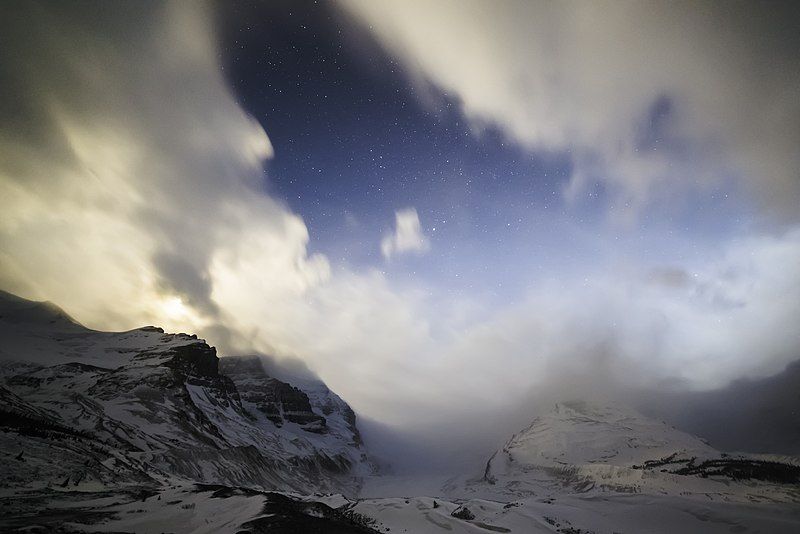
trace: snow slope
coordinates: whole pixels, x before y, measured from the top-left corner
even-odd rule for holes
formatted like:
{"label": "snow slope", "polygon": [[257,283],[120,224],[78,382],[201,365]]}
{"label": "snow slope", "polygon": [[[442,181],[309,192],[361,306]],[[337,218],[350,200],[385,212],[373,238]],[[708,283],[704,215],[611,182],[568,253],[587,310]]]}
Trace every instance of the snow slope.
{"label": "snow slope", "polygon": [[352,507],[353,511],[376,520],[373,528],[382,532],[405,532],[419,534],[469,533],[484,534],[493,532],[521,534],[543,533],[586,534],[640,533],[657,534],[691,533],[720,534],[757,532],[791,534],[797,532],[800,525],[800,507],[774,504],[750,504],[703,501],[683,497],[612,494],[596,495],[566,495],[548,498],[532,497],[505,502],[478,498],[454,501],[433,497],[371,499],[358,502]]}
{"label": "snow slope", "polygon": [[[677,452],[687,455],[709,455],[716,452],[699,438],[680,432],[663,422],[646,418],[626,407],[593,405],[584,402],[558,403],[553,410],[535,419],[530,426],[513,436],[502,449],[508,464],[517,463],[547,466],[592,464],[629,465],[664,456]],[[494,470],[499,468],[497,460],[493,464]]]}
{"label": "snow slope", "polygon": [[736,502],[800,502],[800,469],[795,461],[773,457],[726,454],[716,450],[700,439],[677,430],[663,422],[647,418],[628,407],[593,405],[584,402],[558,403],[552,411],[535,419],[530,426],[515,435],[489,459],[482,477],[468,482],[465,487],[491,486],[490,494],[512,496],[551,495],[572,492],[607,491],[661,495],[691,496]]}

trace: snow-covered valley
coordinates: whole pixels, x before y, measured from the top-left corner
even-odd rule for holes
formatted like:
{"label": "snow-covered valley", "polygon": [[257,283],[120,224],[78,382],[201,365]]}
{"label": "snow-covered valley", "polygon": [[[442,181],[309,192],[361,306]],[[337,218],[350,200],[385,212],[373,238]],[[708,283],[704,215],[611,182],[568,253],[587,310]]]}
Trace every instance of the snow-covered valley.
{"label": "snow-covered valley", "polygon": [[321,382],[306,378],[285,381],[267,373],[260,358],[252,356],[218,358],[215,349],[194,335],[165,333],[154,326],[117,334],[84,329],[52,304],[31,302],[3,292],[0,297],[0,372],[2,477],[0,487],[0,529],[4,532],[328,532],[332,533],[557,532],[564,533],[719,532],[800,532],[800,459],[789,456],[724,453],[698,438],[621,405],[563,402],[542,413],[470,472],[444,475],[392,475],[382,472],[364,445],[353,409]]}

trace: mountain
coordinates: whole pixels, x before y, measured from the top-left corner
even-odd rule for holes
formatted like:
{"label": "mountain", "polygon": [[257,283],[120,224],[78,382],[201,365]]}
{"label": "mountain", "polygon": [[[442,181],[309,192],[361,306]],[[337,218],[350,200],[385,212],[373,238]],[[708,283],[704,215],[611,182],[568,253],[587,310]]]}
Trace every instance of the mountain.
{"label": "mountain", "polygon": [[[279,435],[291,442],[291,447],[285,442],[280,445],[285,450],[305,451],[313,461],[305,464],[305,470],[310,469],[324,478],[326,472],[357,476],[372,473],[373,467],[365,452],[362,439],[356,423],[356,416],[350,406],[333,392],[322,381],[297,378],[294,385],[266,374],[263,360],[257,356],[222,357],[219,362],[220,372],[232,379],[239,393],[242,406],[251,419],[250,423],[268,434]],[[315,482],[313,490],[325,489]]]}
{"label": "mountain", "polygon": [[[695,437],[677,431],[665,423],[646,418],[632,410],[622,406],[592,405],[582,401],[557,403],[552,411],[536,418],[529,427],[514,435],[502,450],[507,465],[520,464],[549,466],[590,464],[627,465],[679,451],[685,454],[706,455],[712,450],[706,443]],[[489,462],[496,468],[499,458]]]}
{"label": "mountain", "polygon": [[502,493],[521,496],[565,491],[584,492],[592,490],[677,495],[702,495],[706,498],[716,498],[746,502],[761,499],[792,501],[800,497],[797,486],[800,481],[800,462],[790,457],[758,455],[732,455],[718,451],[703,440],[678,430],[664,422],[648,418],[630,408],[613,405],[595,405],[584,402],[557,403],[553,410],[536,418],[531,425],[515,435],[488,459],[481,482],[494,486]]}
{"label": "mountain", "polygon": [[2,486],[18,492],[59,488],[84,491],[136,487],[158,488],[165,485],[202,483],[307,493],[327,491],[355,494],[360,476],[372,470],[350,407],[320,382],[310,383],[307,391],[267,375],[258,357],[218,357],[214,348],[195,335],[165,333],[161,328],[147,327],[120,333],[97,332],[81,326],[53,304],[31,302],[3,292],[0,296],[0,448],[3,452]]}

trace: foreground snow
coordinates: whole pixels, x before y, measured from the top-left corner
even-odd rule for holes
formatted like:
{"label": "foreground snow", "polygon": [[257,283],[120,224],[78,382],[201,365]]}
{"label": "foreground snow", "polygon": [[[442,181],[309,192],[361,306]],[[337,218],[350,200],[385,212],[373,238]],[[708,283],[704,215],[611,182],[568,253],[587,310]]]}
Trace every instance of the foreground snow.
{"label": "foreground snow", "polygon": [[[615,533],[656,533],[696,532],[711,533],[750,532],[796,533],[800,524],[800,507],[784,505],[746,505],[695,500],[682,497],[610,494],[587,496],[569,495],[553,498],[532,498],[503,502],[480,499],[454,502],[428,497],[365,500],[354,506],[355,511],[378,520],[381,531],[441,534],[442,532],[465,533],[507,532],[518,533],[547,532],[608,534]],[[457,519],[453,514],[460,515],[458,510],[468,510],[474,519]]]}
{"label": "foreground snow", "polygon": [[0,498],[4,505],[0,526],[3,532],[29,532],[58,530],[62,532],[211,533],[271,532],[276,533],[318,532],[335,533],[390,533],[405,532],[421,534],[466,533],[556,533],[572,534],[653,533],[726,533],[735,532],[796,533],[800,524],[800,507],[795,504],[742,504],[677,496],[607,493],[567,494],[556,497],[532,497],[505,502],[479,498],[450,500],[439,496],[382,498],[351,500],[340,495],[310,496],[214,486],[177,485],[164,487],[156,491],[98,492],[41,492],[15,496],[36,508],[9,514],[7,494]]}

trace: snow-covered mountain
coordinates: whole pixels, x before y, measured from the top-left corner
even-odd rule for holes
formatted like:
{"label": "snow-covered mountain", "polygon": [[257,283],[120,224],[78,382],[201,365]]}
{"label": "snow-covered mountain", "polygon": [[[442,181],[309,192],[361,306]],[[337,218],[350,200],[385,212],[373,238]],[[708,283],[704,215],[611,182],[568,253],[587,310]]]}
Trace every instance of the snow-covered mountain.
{"label": "snow-covered mountain", "polygon": [[[680,432],[663,422],[646,418],[624,406],[594,405],[581,401],[556,404],[553,410],[536,418],[529,427],[514,435],[501,450],[506,467],[519,464],[549,466],[590,464],[629,465],[680,451],[685,454],[706,455],[712,452],[711,447],[696,437]],[[495,457],[490,463],[489,470],[499,470],[500,458]]]}
{"label": "snow-covered mountain", "polygon": [[791,502],[800,499],[796,484],[800,483],[800,462],[794,458],[760,455],[728,454],[718,451],[699,438],[679,431],[664,422],[648,418],[625,406],[571,402],[557,404],[553,410],[536,418],[531,425],[515,435],[488,460],[483,475],[477,482],[495,486],[497,491],[510,495],[523,496],[569,491],[584,492],[595,490],[668,495],[698,495],[730,501],[750,501],[762,499]]}
{"label": "snow-covered mountain", "polygon": [[218,358],[215,349],[193,335],[168,334],[153,326],[120,333],[95,332],[80,326],[54,305],[27,301],[5,293],[0,294],[0,391],[2,419],[3,486],[23,490],[48,488],[93,489],[139,485],[157,486],[176,482],[221,484],[305,492],[334,491],[352,494],[357,490],[359,477],[371,469],[349,406],[319,382],[307,392],[267,375],[257,357]]}

